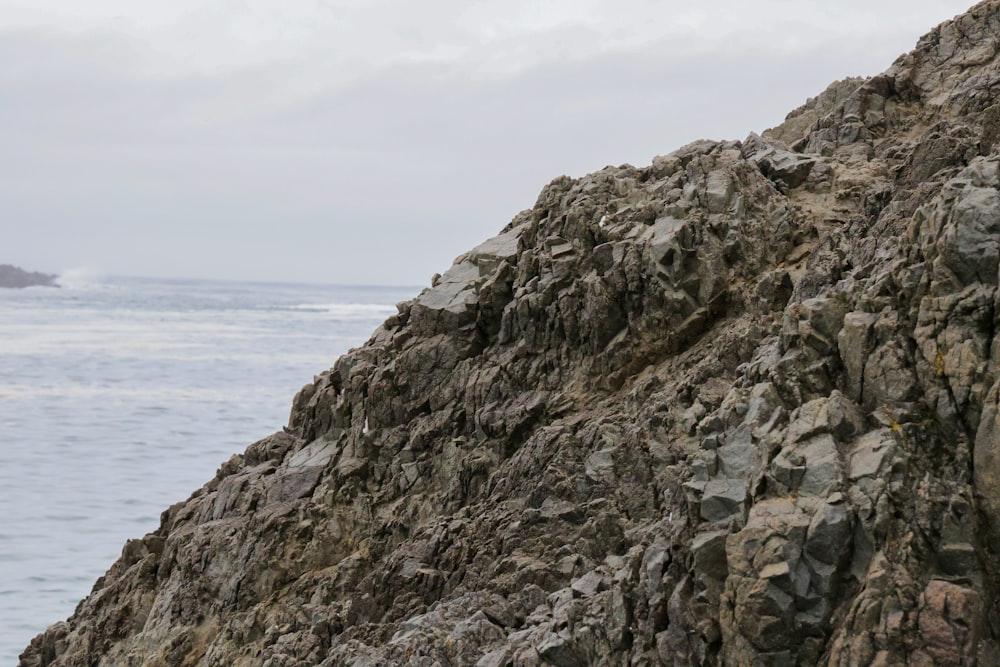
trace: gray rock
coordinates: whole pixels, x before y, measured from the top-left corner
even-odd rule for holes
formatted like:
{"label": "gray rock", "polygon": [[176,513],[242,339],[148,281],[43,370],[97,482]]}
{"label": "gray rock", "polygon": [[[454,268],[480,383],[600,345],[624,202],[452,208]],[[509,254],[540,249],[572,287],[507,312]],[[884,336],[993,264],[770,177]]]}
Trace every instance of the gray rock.
{"label": "gray rock", "polygon": [[838,335],[838,344],[839,352],[845,368],[847,397],[859,403],[862,399],[862,392],[865,364],[871,351],[871,335],[874,325],[878,318],[873,314],[862,312],[852,312],[845,315],[842,329]]}
{"label": "gray rock", "polygon": [[888,456],[893,452],[895,440],[891,429],[882,429],[864,434],[852,445],[849,462],[849,479],[855,480],[865,477],[877,477],[883,468]]}
{"label": "gray rock", "polygon": [[817,399],[804,404],[793,414],[788,429],[788,438],[795,442],[801,442],[817,435],[828,434],[841,442],[848,442],[864,428],[864,419],[859,406],[836,390],[827,398]]}
{"label": "gray rock", "polygon": [[571,586],[574,595],[585,597],[592,597],[607,586],[603,577],[597,571],[590,571],[581,577],[572,581]]}
{"label": "gray rock", "polygon": [[538,652],[545,664],[555,665],[559,667],[574,667],[582,663],[582,658],[571,639],[562,635],[550,634],[541,641],[537,648]]}
{"label": "gray rock", "polygon": [[742,514],[746,498],[747,488],[746,481],[741,479],[714,479],[705,484],[700,507],[701,517],[707,521],[713,522],[720,521]]}
{"label": "gray rock", "polygon": [[728,536],[728,531],[710,531],[703,533],[699,533],[691,543],[691,551],[694,558],[695,570],[699,573],[711,578],[723,581],[728,573],[728,569],[726,557],[726,540]]}
{"label": "gray rock", "polygon": [[505,648],[492,650],[482,657],[476,662],[475,667],[507,667],[512,664],[512,657],[509,649]]}
{"label": "gray rock", "polygon": [[287,428],[230,458],[200,490],[165,511],[155,532],[131,542],[70,618],[36,637],[20,659],[21,667],[88,665],[518,665],[991,665],[1000,648],[995,621],[995,557],[1000,545],[1000,345],[997,332],[1000,215],[1000,159],[997,155],[1000,3],[988,0],[933,31],[881,76],[837,83],[762,138],[695,142],[641,167],[610,167],[580,178],[558,177],[496,237],[473,249],[295,397]]}
{"label": "gray rock", "polygon": [[817,161],[815,157],[792,152],[755,134],[751,134],[745,142],[744,151],[748,160],[758,165],[764,175],[774,182],[779,189],[786,192],[801,186],[805,183]]}
{"label": "gray rock", "polygon": [[716,452],[719,474],[729,478],[738,479],[746,477],[757,463],[758,452],[752,436],[750,424],[742,424],[729,434],[724,445],[717,448]]}
{"label": "gray rock", "polygon": [[849,514],[842,502],[835,504],[825,504],[813,515],[806,538],[805,547],[805,553],[821,563],[836,565],[842,560],[844,555],[848,553],[852,531]]}
{"label": "gray rock", "polygon": [[58,276],[50,274],[46,274],[26,271],[16,266],[4,264],[0,264],[0,288],[23,288],[37,286],[41,286],[58,287],[57,280]]}
{"label": "gray rock", "polygon": [[1000,381],[990,391],[986,401],[986,406],[975,438],[974,473],[974,485],[976,492],[981,500],[985,519],[994,529],[995,535],[1000,535],[1000,406]]}

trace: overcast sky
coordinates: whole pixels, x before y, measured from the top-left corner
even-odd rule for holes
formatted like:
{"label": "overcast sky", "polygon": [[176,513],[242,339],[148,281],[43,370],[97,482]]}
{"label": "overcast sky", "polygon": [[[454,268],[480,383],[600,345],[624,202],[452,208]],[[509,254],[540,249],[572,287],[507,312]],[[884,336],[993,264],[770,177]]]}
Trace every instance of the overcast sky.
{"label": "overcast sky", "polygon": [[84,268],[104,274],[376,284],[424,285],[460,253],[496,232],[519,210],[531,207],[541,186],[562,173],[576,177],[611,164],[642,164],[698,138],[739,138],[781,122],[785,114],[838,78],[879,73],[934,25],[967,9],[972,0],[701,0],[291,0],[0,0],[0,262],[53,272]]}

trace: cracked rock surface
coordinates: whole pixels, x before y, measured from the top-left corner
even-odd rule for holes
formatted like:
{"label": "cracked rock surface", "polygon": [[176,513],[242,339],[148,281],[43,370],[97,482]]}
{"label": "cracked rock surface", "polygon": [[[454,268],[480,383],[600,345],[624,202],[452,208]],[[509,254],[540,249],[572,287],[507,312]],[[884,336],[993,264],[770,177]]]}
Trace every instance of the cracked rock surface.
{"label": "cracked rock surface", "polygon": [[253,444],[186,501],[165,510],[159,530],[133,541],[72,616],[31,641],[20,666],[259,666],[812,665],[1000,665],[1000,338],[996,335],[1000,312],[1000,0],[988,0],[931,32],[881,76],[840,81],[773,130],[740,141],[696,142],[641,167],[610,167],[579,179],[557,178],[496,237],[473,249],[372,335],[295,396],[287,429]]}

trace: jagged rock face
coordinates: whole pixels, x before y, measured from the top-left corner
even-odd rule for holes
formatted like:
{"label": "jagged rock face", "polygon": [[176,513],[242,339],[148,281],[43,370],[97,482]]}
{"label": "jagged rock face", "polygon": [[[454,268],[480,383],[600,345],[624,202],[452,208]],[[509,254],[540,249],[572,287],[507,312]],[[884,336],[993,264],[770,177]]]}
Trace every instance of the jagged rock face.
{"label": "jagged rock face", "polygon": [[996,332],[1000,230],[999,2],[991,0],[929,34],[886,73],[870,80],[841,82],[761,138],[692,144],[643,168],[609,168],[581,179],[558,178],[498,236],[459,258],[450,270],[295,398],[287,431],[265,438],[225,464],[204,488],[164,513],[159,531],[127,544],[121,557],[70,619],[36,638],[22,657],[22,666],[65,665],[480,665],[1000,665],[997,573],[1000,539],[1000,341]]}

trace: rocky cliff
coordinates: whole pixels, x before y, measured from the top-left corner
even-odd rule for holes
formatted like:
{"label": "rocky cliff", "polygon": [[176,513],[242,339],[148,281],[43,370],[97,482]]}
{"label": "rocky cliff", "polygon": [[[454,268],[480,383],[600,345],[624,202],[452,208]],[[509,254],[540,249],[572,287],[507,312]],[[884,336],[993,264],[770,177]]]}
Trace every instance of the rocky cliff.
{"label": "rocky cliff", "polygon": [[59,286],[55,283],[57,276],[43,273],[26,271],[18,267],[12,265],[2,264],[0,267],[0,288],[22,288],[34,286]]}
{"label": "rocky cliff", "polygon": [[609,168],[579,179],[557,178],[497,236],[460,257],[442,277],[295,397],[287,430],[253,444],[186,501],[165,510],[159,530],[130,543],[73,616],[33,640],[20,665],[124,666],[475,665],[1000,665],[1000,339],[997,335],[1000,250],[1000,0],[989,0],[931,32],[883,74],[868,80],[845,80],[792,114],[779,129],[741,141],[696,142],[641,168]]}

